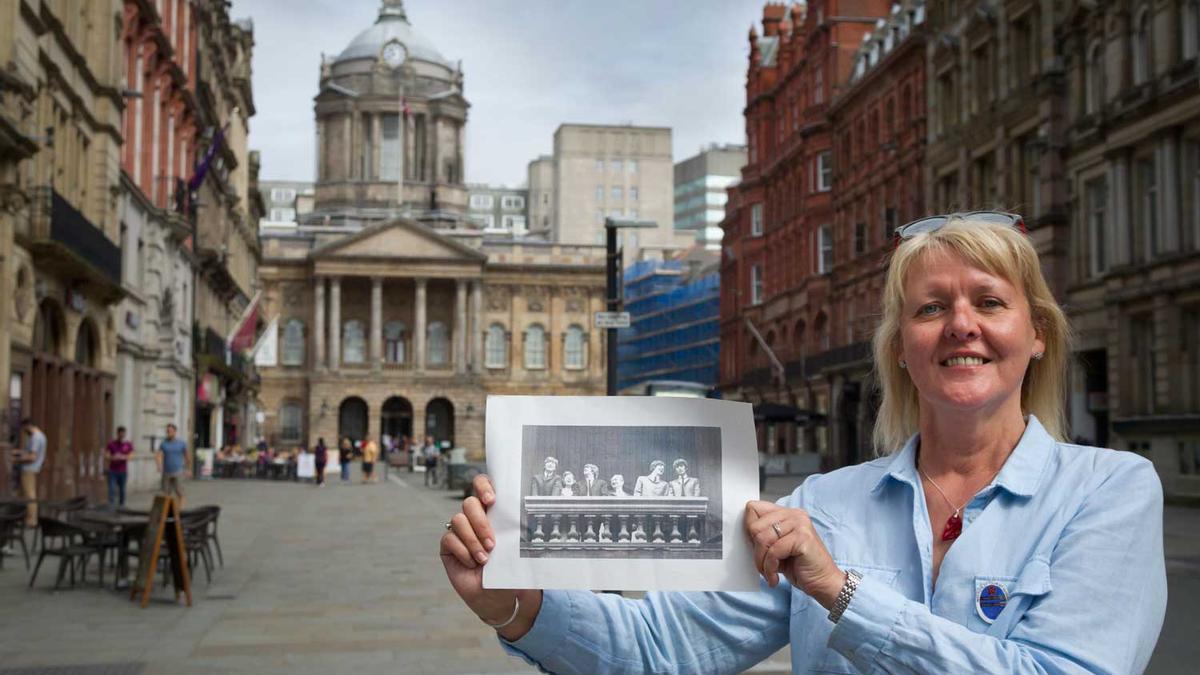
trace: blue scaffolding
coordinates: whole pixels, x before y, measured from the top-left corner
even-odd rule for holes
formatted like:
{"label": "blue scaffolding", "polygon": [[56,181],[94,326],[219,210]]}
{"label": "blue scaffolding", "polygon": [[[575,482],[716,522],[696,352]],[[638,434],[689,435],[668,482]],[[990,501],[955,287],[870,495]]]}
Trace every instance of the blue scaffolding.
{"label": "blue scaffolding", "polygon": [[631,327],[618,331],[618,387],[622,392],[650,380],[688,381],[710,388],[716,386],[719,351],[719,273],[714,273],[692,278],[680,261],[641,261],[627,268],[624,274],[624,309],[631,314]]}

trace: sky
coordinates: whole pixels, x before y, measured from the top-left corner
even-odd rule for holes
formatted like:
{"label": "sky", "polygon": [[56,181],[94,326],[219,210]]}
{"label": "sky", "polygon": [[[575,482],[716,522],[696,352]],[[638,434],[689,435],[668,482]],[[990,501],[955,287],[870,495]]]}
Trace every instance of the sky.
{"label": "sky", "polygon": [[[552,153],[553,131],[563,122],[671,126],[675,161],[687,159],[709,143],[744,143],[743,106],[749,26],[761,16],[762,0],[405,0],[408,21],[451,61],[462,60],[465,96],[469,103],[466,145],[466,181],[514,186],[525,183],[527,163],[539,155]],[[261,150],[263,180],[313,180],[315,163],[313,97],[317,94],[321,53],[336,55],[359,33],[372,25],[379,12],[380,0],[233,0],[231,16],[254,21],[253,90],[256,113],[251,120],[250,148]]]}

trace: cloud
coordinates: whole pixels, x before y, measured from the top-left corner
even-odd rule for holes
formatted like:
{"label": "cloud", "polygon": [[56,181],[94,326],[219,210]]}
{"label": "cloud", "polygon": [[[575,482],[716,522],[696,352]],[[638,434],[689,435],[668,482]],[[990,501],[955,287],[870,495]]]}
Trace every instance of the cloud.
{"label": "cloud", "polygon": [[[672,127],[677,162],[711,142],[744,142],[743,109],[748,27],[761,13],[762,3],[743,0],[608,0],[601,2],[534,0],[409,0],[405,5],[410,22],[449,59],[463,62],[465,95],[470,104],[466,144],[467,179],[472,182],[520,184],[529,160],[552,151],[553,131],[563,122],[622,123]],[[311,180],[316,166],[312,100],[317,91],[321,53],[335,54],[376,20],[379,0],[234,0],[232,15],[254,19],[255,43],[253,82],[257,114],[251,121],[251,147],[261,150],[263,179]]]}

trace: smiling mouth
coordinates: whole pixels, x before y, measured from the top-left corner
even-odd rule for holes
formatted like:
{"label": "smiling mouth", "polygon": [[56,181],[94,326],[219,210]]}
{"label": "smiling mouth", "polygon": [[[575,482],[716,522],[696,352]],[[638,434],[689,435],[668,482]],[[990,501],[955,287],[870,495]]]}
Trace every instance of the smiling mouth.
{"label": "smiling mouth", "polygon": [[943,367],[964,366],[980,366],[990,362],[990,360],[979,357],[954,357],[949,359],[945,360],[940,363]]}

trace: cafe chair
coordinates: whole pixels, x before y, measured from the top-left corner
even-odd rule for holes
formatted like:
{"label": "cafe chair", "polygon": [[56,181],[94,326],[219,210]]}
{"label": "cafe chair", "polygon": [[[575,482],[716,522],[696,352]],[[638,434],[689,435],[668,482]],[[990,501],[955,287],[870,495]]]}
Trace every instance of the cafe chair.
{"label": "cafe chair", "polygon": [[23,504],[2,504],[0,508],[0,569],[3,569],[4,555],[3,549],[11,543],[19,543],[23,553],[26,571],[30,570],[30,555],[25,539],[25,520],[27,513],[27,506]]}

